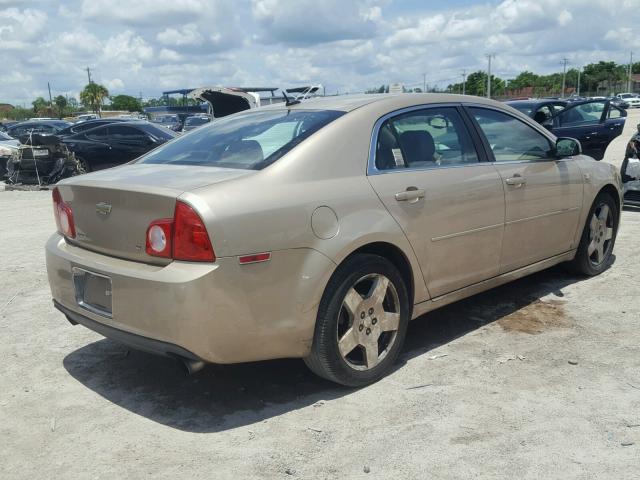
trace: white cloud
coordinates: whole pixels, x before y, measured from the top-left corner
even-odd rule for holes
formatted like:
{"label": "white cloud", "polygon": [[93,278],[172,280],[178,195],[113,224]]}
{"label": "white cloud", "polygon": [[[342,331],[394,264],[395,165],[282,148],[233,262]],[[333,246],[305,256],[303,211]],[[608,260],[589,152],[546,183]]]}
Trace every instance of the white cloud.
{"label": "white cloud", "polygon": [[109,91],[110,95],[114,95],[114,91],[119,91],[123,90],[125,85],[123,81],[121,79],[117,78],[113,78],[113,79],[104,80],[103,83]]}
{"label": "white cloud", "polygon": [[160,51],[159,55],[159,59],[171,62],[179,62],[182,58],[182,57],[179,53],[174,50],[168,49],[163,47]]}
{"label": "white cloud", "polygon": [[196,24],[191,23],[186,25],[179,29],[173,28],[168,28],[157,34],[156,38],[161,44],[171,46],[200,45],[204,42],[204,36],[200,33]]}
{"label": "white cloud", "polygon": [[9,49],[21,49],[27,47],[29,41],[38,37],[45,27],[47,20],[47,14],[41,10],[28,9],[20,10],[17,8],[8,8],[4,10],[0,10],[0,48]]}
{"label": "white cloud", "polygon": [[131,30],[127,30],[108,39],[104,46],[103,53],[105,60],[123,63],[136,63],[151,59],[153,55],[153,48],[141,37],[135,35]]}

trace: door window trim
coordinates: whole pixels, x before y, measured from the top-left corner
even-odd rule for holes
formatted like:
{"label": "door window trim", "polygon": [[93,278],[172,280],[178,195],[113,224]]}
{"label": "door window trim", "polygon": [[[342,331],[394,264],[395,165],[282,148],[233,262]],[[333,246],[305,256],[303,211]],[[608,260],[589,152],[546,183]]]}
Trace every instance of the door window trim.
{"label": "door window trim", "polygon": [[507,115],[528,126],[546,138],[552,145],[556,144],[557,138],[550,132],[526,115],[522,114],[522,118],[502,109],[489,105],[465,102],[462,106],[469,119],[477,133],[480,137],[487,156],[492,164],[499,165],[547,162],[553,161],[557,162],[569,160],[569,158],[557,159],[552,157],[543,159],[514,160],[497,162],[490,146],[480,126],[475,118],[469,108],[477,108],[491,110]]}
{"label": "door window trim", "polygon": [[[469,167],[474,167],[489,164],[489,160],[486,155],[481,139],[465,114],[460,103],[433,103],[429,104],[417,105],[392,111],[380,117],[374,125],[372,132],[369,151],[367,167],[367,176],[416,171],[423,171],[454,168]],[[411,112],[438,108],[454,108],[460,116],[475,149],[478,159],[476,163],[463,163],[451,165],[440,165],[416,167],[412,167],[381,170],[377,168],[375,163],[376,159],[377,143],[379,131],[386,120]]]}

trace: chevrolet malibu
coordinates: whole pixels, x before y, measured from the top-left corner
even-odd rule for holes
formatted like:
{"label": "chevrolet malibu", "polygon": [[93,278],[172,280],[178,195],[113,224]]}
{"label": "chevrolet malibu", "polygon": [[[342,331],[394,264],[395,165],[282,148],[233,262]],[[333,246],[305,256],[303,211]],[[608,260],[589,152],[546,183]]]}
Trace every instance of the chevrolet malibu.
{"label": "chevrolet malibu", "polygon": [[578,140],[556,137],[528,117],[503,104],[481,98],[432,94],[399,94],[322,98],[241,112],[219,120],[165,144],[126,165],[62,181],[52,192],[57,229],[46,245],[47,268],[54,304],[69,320],[137,349],[177,357],[192,373],[207,363],[234,363],[289,357],[302,358],[316,374],[344,385],[359,386],[376,381],[389,371],[401,350],[410,320],[439,307],[562,262],[584,275],[597,275],[609,266],[620,216],[620,177],[612,166],[582,155]]}

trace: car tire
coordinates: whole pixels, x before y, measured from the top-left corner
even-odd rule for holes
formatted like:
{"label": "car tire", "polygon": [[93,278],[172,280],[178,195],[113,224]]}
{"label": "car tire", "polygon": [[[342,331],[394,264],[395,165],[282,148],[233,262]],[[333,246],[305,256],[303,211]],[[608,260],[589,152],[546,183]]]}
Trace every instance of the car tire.
{"label": "car tire", "polygon": [[576,273],[589,276],[594,276],[600,274],[609,266],[617,234],[619,222],[619,212],[616,202],[608,193],[601,193],[596,197],[587,217],[575,258],[569,264],[570,270]]}
{"label": "car tire", "polygon": [[330,279],[320,302],[310,355],[304,359],[308,367],[319,376],[345,386],[358,387],[373,383],[389,373],[403,345],[411,312],[408,290],[404,280],[394,265],[384,257],[371,254],[355,254],[340,265]]}
{"label": "car tire", "polygon": [[89,164],[85,158],[79,156],[75,156],[76,160],[78,164],[78,174],[89,173],[92,171],[90,164]]}

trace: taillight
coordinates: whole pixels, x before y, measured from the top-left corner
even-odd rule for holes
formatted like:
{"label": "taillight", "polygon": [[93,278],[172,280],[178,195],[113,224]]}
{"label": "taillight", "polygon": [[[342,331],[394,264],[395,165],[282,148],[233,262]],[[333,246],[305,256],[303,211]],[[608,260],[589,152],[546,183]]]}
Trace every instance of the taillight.
{"label": "taillight", "polygon": [[216,257],[205,226],[202,220],[192,207],[185,203],[177,200],[173,219],[162,219],[152,222],[147,229],[146,242],[146,253],[152,256],[171,258],[176,260],[212,262]]}
{"label": "taillight", "polygon": [[62,198],[58,188],[54,188],[52,193],[54,208],[54,215],[58,232],[68,238],[74,239],[76,235],[73,213],[71,206],[62,200]]}

